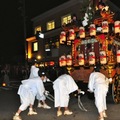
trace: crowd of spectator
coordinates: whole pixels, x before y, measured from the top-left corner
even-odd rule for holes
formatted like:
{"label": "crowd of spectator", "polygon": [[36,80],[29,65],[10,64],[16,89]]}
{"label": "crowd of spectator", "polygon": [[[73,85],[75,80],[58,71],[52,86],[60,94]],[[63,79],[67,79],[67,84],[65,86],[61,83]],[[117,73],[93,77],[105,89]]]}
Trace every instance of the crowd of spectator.
{"label": "crowd of spectator", "polygon": [[[30,70],[31,65],[24,65],[20,64],[18,65],[4,64],[5,65],[0,65],[0,85],[4,82],[8,83],[9,85],[9,81],[18,81],[18,82],[25,79],[29,78]],[[45,67],[41,68],[38,69],[40,69],[39,72],[39,73],[41,72],[45,72],[47,76],[50,80],[54,81],[57,77],[58,76],[57,73],[59,70],[59,68],[55,67]]]}

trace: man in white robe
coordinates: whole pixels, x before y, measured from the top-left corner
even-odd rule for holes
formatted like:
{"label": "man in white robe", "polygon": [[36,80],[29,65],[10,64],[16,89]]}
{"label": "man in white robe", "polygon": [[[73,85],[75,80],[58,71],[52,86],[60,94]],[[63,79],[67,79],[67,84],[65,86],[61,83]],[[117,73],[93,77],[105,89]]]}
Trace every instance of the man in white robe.
{"label": "man in white robe", "polygon": [[108,93],[109,81],[110,83],[112,79],[111,78],[109,79],[103,74],[99,72],[100,71],[96,68],[94,69],[95,71],[90,74],[88,86],[88,91],[90,92],[94,92],[95,102],[95,104],[98,110],[99,114],[99,120],[104,120],[104,117],[108,117],[107,116],[105,111],[107,110],[106,101],[107,91]]}
{"label": "man in white robe", "polygon": [[[32,78],[41,77],[39,78],[43,81],[41,82],[47,81],[47,78],[44,72],[43,71],[40,75],[40,77],[38,73],[39,69],[40,68],[38,68],[34,65],[32,65],[30,70],[30,74],[29,78],[32,79]],[[51,107],[47,105],[45,101],[46,99],[45,95],[44,93],[41,97],[38,93],[36,96],[36,97],[38,101],[38,107],[41,108],[41,107],[46,109],[50,109]],[[43,85],[44,85],[44,84],[43,83]],[[44,89],[45,89],[45,88],[44,87]],[[46,90],[45,91],[46,93]]]}
{"label": "man in white robe", "polygon": [[68,109],[69,101],[70,97],[69,99],[69,94],[77,90],[80,92],[80,90],[79,90],[77,85],[74,80],[70,75],[66,74],[63,74],[57,78],[53,83],[54,95],[55,100],[54,107],[58,108],[57,112],[57,116],[61,116],[62,114],[61,107],[64,107],[65,111],[64,109],[64,115],[70,115],[74,113]]}
{"label": "man in white robe", "polygon": [[20,85],[18,90],[18,94],[20,97],[21,104],[18,110],[14,116],[13,115],[13,120],[21,120],[23,119],[19,116],[22,111],[26,110],[28,106],[30,106],[29,110],[28,115],[35,115],[38,113],[34,111],[33,112],[33,107],[35,99],[35,97],[36,95],[43,96],[43,95],[45,91],[43,83],[41,79],[39,78],[41,77],[35,77],[37,78],[23,80],[21,85]]}

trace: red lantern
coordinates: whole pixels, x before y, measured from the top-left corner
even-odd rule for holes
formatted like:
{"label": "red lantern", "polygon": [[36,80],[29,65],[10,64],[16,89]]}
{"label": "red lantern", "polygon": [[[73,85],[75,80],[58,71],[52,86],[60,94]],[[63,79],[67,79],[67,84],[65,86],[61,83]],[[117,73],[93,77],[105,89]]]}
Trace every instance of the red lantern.
{"label": "red lantern", "polygon": [[84,27],[80,27],[79,30],[79,34],[80,38],[85,38],[85,28]]}
{"label": "red lantern", "polygon": [[117,53],[117,63],[120,63],[120,50],[118,50]]}
{"label": "red lantern", "polygon": [[120,21],[115,21],[114,24],[114,28],[115,34],[118,33],[120,33]]}
{"label": "red lantern", "polygon": [[75,33],[74,29],[70,29],[69,32],[69,40],[74,40],[75,38]]}
{"label": "red lantern", "polygon": [[49,65],[52,66],[54,66],[55,62],[54,64],[54,61],[50,61]]}
{"label": "red lantern", "polygon": [[91,24],[90,27],[90,36],[95,36],[96,34],[96,29],[95,24]]}
{"label": "red lantern", "polygon": [[60,67],[65,66],[66,66],[66,57],[67,56],[63,55],[59,58],[59,65]]}
{"label": "red lantern", "polygon": [[106,64],[107,62],[106,56],[106,52],[104,51],[100,51],[100,63],[102,64]]}
{"label": "red lantern", "polygon": [[103,21],[102,24],[102,32],[104,33],[108,33],[109,31],[108,21]]}
{"label": "red lantern", "polygon": [[64,44],[66,41],[66,32],[64,31],[62,31],[60,35],[60,44]]}
{"label": "red lantern", "polygon": [[90,52],[89,55],[89,63],[90,65],[94,65],[95,63],[95,53],[94,52]]}
{"label": "red lantern", "polygon": [[81,52],[79,55],[78,53],[78,64],[80,65],[84,65],[84,56]]}
{"label": "red lantern", "polygon": [[66,60],[68,61],[66,62],[67,66],[71,66],[72,64],[72,55],[67,55],[66,59],[67,58]]}

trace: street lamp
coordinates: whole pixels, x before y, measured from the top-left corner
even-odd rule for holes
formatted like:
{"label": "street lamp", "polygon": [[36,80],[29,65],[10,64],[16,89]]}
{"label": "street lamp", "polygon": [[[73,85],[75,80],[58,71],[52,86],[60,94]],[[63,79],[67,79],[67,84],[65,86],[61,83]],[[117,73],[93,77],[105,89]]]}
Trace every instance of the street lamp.
{"label": "street lamp", "polygon": [[43,33],[39,33],[39,37],[42,38],[44,38],[44,34]]}
{"label": "street lamp", "polygon": [[40,39],[40,38],[44,39],[44,34],[40,32],[42,31],[37,31],[36,34],[36,39]]}

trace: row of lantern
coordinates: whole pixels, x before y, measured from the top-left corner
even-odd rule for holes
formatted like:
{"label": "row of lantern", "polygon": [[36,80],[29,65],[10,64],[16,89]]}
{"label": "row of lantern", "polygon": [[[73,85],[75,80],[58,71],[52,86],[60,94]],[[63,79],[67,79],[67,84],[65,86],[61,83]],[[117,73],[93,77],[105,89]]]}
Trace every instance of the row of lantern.
{"label": "row of lantern", "polygon": [[[65,66],[72,66],[73,63],[72,60],[73,62],[72,55],[63,55],[59,57],[59,65],[60,67]],[[106,56],[106,52],[104,51],[100,51],[100,63],[102,64],[106,64],[107,62]],[[85,64],[85,58],[83,53],[79,53],[78,56],[78,64],[81,66]],[[91,65],[95,65],[95,52],[89,52],[89,64]]]}
{"label": "row of lantern", "polygon": [[[65,66],[72,66],[73,63],[72,60],[73,62],[72,55],[62,55],[61,57],[60,55],[59,61],[59,65],[60,67]],[[107,63],[107,59],[106,52],[104,51],[100,51],[100,64],[106,64]],[[95,65],[96,60],[95,59],[95,52],[89,52],[89,65]],[[83,53],[79,53],[78,56],[78,65],[83,66],[85,64],[85,60],[84,55]],[[120,50],[118,50],[117,53],[117,63],[120,63]]]}
{"label": "row of lantern", "polygon": [[[89,32],[90,36],[96,36],[96,32],[99,31],[101,31],[103,33],[108,33],[109,31],[109,25],[108,21],[103,21],[102,23],[102,27],[98,27],[97,29],[95,24],[90,24],[89,28]],[[74,40],[76,36],[75,31],[74,29],[69,29],[68,33],[69,32],[68,40]],[[114,24],[114,30],[115,34],[120,33],[120,21],[115,21]],[[80,28],[79,26],[79,37],[81,38],[85,38],[86,36],[85,31],[85,27],[81,26]],[[62,31],[60,35],[60,43],[63,44],[64,44],[64,43],[66,40],[66,32],[64,31]]]}

